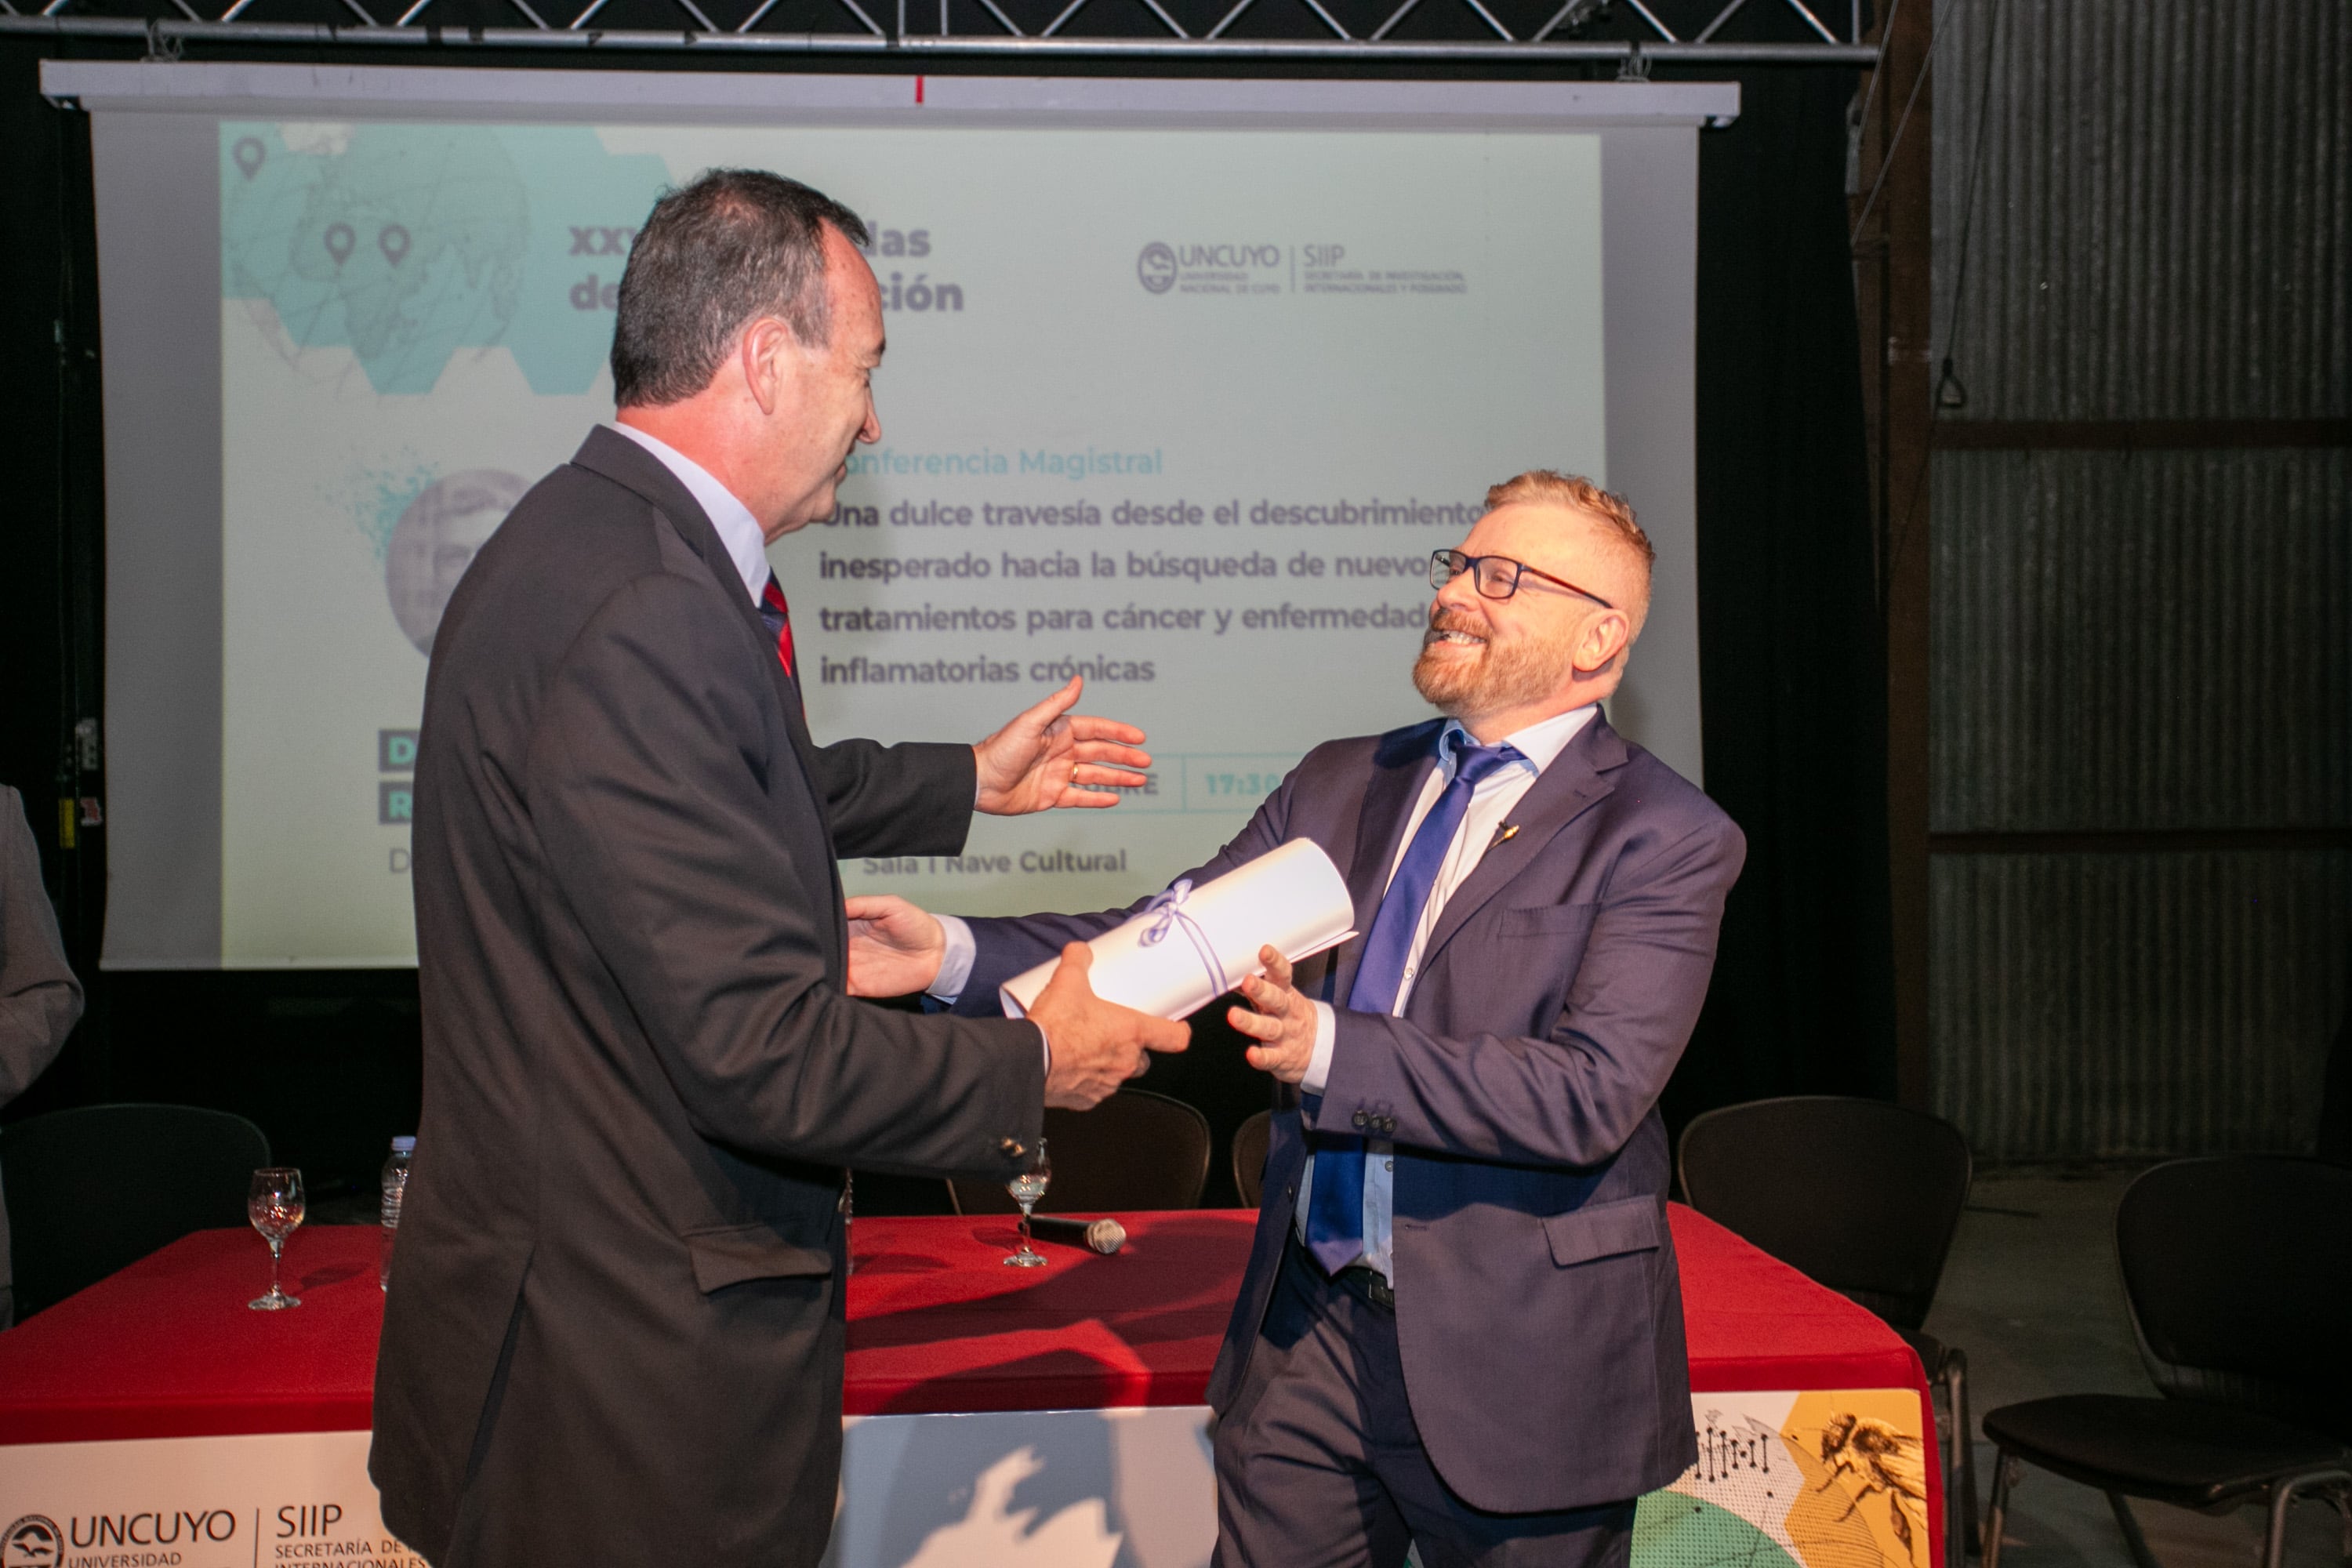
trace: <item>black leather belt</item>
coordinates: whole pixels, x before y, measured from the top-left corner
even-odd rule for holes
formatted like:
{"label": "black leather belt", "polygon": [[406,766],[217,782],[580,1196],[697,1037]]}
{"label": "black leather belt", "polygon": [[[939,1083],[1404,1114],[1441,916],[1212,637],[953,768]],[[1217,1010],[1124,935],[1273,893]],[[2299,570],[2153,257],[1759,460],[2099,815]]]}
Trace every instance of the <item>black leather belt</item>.
{"label": "black leather belt", "polygon": [[1369,1264],[1352,1265],[1332,1275],[1326,1274],[1321,1264],[1312,1257],[1294,1228],[1289,1237],[1288,1252],[1294,1263],[1314,1278],[1328,1279],[1372,1306],[1393,1312],[1395,1301],[1393,1288],[1379,1271]]}

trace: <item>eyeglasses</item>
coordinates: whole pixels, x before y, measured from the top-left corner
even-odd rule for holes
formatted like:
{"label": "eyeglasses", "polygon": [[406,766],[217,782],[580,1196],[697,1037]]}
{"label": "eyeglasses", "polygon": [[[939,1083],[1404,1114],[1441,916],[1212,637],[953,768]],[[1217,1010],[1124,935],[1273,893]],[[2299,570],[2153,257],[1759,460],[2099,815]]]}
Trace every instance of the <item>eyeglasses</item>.
{"label": "eyeglasses", "polygon": [[1473,557],[1454,549],[1433,552],[1429,579],[1433,587],[1442,588],[1456,577],[1475,572],[1474,584],[1480,595],[1496,600],[1507,600],[1517,591],[1522,578],[1532,576],[1593,601],[1605,608],[1616,608],[1609,601],[1568,581],[1510,558],[1493,555]]}

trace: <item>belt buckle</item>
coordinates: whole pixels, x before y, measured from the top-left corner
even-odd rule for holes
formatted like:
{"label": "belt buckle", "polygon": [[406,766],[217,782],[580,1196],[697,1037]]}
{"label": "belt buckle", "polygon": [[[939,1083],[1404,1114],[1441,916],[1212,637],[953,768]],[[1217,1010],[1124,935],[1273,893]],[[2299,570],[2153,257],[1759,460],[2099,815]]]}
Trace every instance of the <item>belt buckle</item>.
{"label": "belt buckle", "polygon": [[1360,1286],[1366,1299],[1375,1306],[1393,1312],[1395,1302],[1394,1288],[1377,1269],[1369,1265],[1358,1264],[1341,1271]]}
{"label": "belt buckle", "polygon": [[1332,1274],[1327,1274],[1307,1247],[1303,1238],[1294,1226],[1287,1250],[1315,1278],[1328,1279],[1344,1289],[1358,1289],[1364,1299],[1376,1307],[1393,1311],[1395,1300],[1393,1288],[1376,1268],[1365,1263],[1353,1264]]}

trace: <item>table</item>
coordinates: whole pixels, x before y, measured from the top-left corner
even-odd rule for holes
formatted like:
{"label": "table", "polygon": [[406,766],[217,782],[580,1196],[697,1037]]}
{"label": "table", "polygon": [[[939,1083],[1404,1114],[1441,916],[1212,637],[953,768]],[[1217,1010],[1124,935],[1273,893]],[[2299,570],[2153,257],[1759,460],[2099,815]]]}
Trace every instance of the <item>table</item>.
{"label": "table", "polygon": [[[1130,1242],[1112,1258],[1045,1242],[1054,1268],[1013,1272],[997,1264],[1014,1241],[1010,1217],[861,1218],[855,1226],[843,1493],[832,1560],[843,1568],[986,1568],[991,1563],[1178,1568],[1205,1563],[1214,1526],[1202,1395],[1246,1257],[1254,1215],[1242,1210],[1124,1215]],[[288,1286],[306,1305],[278,1315],[247,1311],[267,1272],[264,1247],[249,1231],[197,1233],[0,1336],[0,1521],[37,1546],[44,1527],[66,1552],[170,1546],[185,1568],[300,1562],[411,1568],[422,1563],[383,1532],[364,1470],[374,1350],[382,1312],[373,1227],[321,1227],[299,1233],[287,1248]],[[1917,1358],[1879,1320],[1678,1205],[1669,1212],[1683,1269],[1700,1463],[1671,1489],[1644,1500],[1636,1528],[1637,1567],[1941,1568],[1939,1475]]]}

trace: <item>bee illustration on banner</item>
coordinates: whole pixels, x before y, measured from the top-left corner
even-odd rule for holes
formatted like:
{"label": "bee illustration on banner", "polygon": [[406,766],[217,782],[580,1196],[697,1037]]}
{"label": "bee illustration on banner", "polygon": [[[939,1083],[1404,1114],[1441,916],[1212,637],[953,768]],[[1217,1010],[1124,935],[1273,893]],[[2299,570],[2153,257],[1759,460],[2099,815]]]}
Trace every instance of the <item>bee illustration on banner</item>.
{"label": "bee illustration on banner", "polygon": [[1826,1470],[1821,1489],[1826,1490],[1843,1476],[1851,1476],[1858,1486],[1853,1493],[1845,1514],[1852,1516],[1868,1498],[1882,1494],[1887,1499],[1890,1530],[1906,1550],[1916,1552],[1912,1510],[1918,1510],[1920,1529],[1924,1531],[1926,1510],[1925,1472],[1919,1440],[1882,1420],[1840,1413],[1821,1429],[1820,1458]]}

